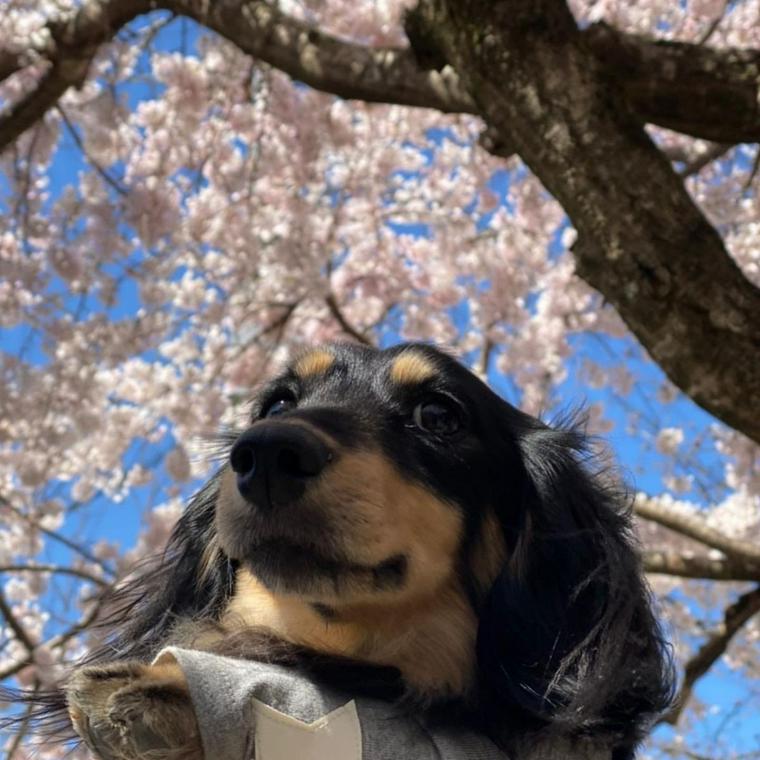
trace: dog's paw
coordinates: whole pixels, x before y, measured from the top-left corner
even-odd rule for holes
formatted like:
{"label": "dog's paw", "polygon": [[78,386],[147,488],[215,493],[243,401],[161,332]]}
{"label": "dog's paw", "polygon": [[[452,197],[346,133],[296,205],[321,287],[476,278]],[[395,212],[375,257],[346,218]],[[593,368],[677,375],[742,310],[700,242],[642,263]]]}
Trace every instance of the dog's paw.
{"label": "dog's paw", "polygon": [[186,680],[179,666],[172,662],[153,665],[125,662],[84,668],[75,672],[66,685],[69,714],[76,732],[96,755],[104,760],[202,760],[203,756],[199,731]]}

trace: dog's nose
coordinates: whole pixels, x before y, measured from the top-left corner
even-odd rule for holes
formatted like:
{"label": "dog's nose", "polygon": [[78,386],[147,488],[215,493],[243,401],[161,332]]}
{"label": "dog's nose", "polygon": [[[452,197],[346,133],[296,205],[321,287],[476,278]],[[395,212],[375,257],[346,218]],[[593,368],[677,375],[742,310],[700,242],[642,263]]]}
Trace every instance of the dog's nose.
{"label": "dog's nose", "polygon": [[302,426],[278,421],[264,421],[258,423],[242,435],[233,446],[230,455],[230,464],[237,477],[237,486],[240,493],[246,500],[260,507],[291,502],[303,493],[309,480],[319,475],[331,459],[330,449],[320,438]]}

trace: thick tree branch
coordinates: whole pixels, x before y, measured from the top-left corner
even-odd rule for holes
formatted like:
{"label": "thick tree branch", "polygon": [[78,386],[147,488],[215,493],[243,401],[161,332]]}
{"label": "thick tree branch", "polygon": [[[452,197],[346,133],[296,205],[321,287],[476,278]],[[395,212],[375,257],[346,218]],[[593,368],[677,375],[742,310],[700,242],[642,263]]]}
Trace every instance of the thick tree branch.
{"label": "thick tree branch", "polygon": [[683,183],[646,133],[637,115],[630,108],[612,70],[602,65],[589,48],[563,0],[494,3],[483,0],[423,0],[418,8],[446,58],[459,72],[492,131],[504,139],[497,141],[516,151],[563,206],[579,233],[573,250],[578,273],[615,307],[630,329],[675,384],[715,416],[760,443],[760,325],[760,291],[747,280],[726,251],[722,241],[686,192]]}
{"label": "thick tree branch", "polygon": [[450,68],[439,71],[421,71],[411,50],[403,48],[373,48],[339,39],[280,12],[273,4],[259,0],[216,0],[212,3],[202,0],[165,0],[162,5],[178,14],[190,17],[234,43],[242,50],[318,90],[325,91],[349,99],[432,108],[445,112],[474,112],[473,102],[462,88],[455,73]]}
{"label": "thick tree branch", "polygon": [[685,578],[731,582],[744,581],[760,581],[760,563],[732,558],[713,558],[704,554],[689,554],[670,551],[647,550],[642,553],[645,572],[655,574],[661,574]]}
{"label": "thick tree branch", "polygon": [[25,64],[21,56],[8,51],[0,50],[0,83],[17,71],[24,68]]}
{"label": "thick tree branch", "polygon": [[[473,103],[461,87],[454,70],[426,71],[420,69],[411,50],[402,48],[374,48],[352,43],[322,32],[277,10],[274,4],[261,0],[154,0],[86,0],[76,14],[66,20],[48,24],[53,42],[39,54],[51,64],[37,87],[0,118],[0,152],[52,107],[70,86],[80,85],[99,46],[112,38],[124,24],[149,11],[164,9],[194,19],[237,45],[241,50],[315,88],[344,98],[431,108],[446,112],[473,112]],[[13,73],[21,64],[16,56],[0,53],[0,73]]]}
{"label": "thick tree branch", "polygon": [[655,522],[686,537],[693,539],[722,552],[728,556],[752,564],[760,564],[760,546],[744,541],[732,538],[711,527],[702,519],[696,516],[673,511],[665,508],[646,498],[637,498],[634,505],[634,511],[638,516]]}
{"label": "thick tree branch", "polygon": [[[0,117],[0,152],[44,115],[54,105],[70,86],[80,86],[87,74],[90,64],[100,45],[109,40],[125,23],[154,8],[152,0],[87,0],[76,13],[65,18],[52,20],[46,25],[51,37],[45,47],[37,51],[43,60],[48,60],[49,66],[36,87]],[[7,66],[17,65],[6,54]]]}
{"label": "thick tree branch", "polygon": [[673,725],[677,723],[690,697],[696,683],[715,663],[725,652],[734,636],[756,613],[760,612],[760,586],[744,594],[732,605],[725,610],[724,620],[712,633],[691,659],[685,664],[684,679],[672,709],[659,720]]}
{"label": "thick tree branch", "polygon": [[760,51],[736,49],[714,49],[702,45],[677,42],[656,41],[637,35],[621,32],[601,22],[591,26],[582,33],[584,41],[603,65],[609,69],[628,101],[644,121],[697,137],[724,143],[757,142],[760,138]]}

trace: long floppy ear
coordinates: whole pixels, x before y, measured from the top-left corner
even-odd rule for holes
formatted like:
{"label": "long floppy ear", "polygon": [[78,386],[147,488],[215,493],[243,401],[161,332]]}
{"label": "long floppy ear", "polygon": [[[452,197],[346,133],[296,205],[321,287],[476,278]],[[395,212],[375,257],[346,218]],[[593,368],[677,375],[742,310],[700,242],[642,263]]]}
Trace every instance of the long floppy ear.
{"label": "long floppy ear", "polygon": [[508,426],[513,432],[522,461],[520,495],[513,494],[499,515],[509,548],[509,559],[483,605],[478,635],[478,663],[483,703],[504,731],[552,725],[564,735],[604,734],[615,747],[632,748],[639,741],[644,723],[666,707],[672,697],[672,670],[632,538],[629,502],[591,471],[585,436],[576,429],[552,429],[510,407]]}
{"label": "long floppy ear", "polygon": [[177,622],[183,618],[212,619],[220,613],[233,588],[234,572],[230,561],[219,551],[214,521],[219,488],[220,473],[216,473],[192,498],[173,530],[164,552],[160,556],[149,559],[135,570],[125,584],[118,588],[108,601],[109,613],[97,626],[111,632],[106,647],[93,653],[87,660],[140,659],[153,657]]}

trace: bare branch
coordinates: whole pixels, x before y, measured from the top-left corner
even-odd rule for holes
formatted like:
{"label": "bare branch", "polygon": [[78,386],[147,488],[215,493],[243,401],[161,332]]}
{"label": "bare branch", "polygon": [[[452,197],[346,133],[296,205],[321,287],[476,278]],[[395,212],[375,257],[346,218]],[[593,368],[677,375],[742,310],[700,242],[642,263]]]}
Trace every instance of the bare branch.
{"label": "bare branch", "polygon": [[734,146],[726,143],[715,143],[702,153],[690,161],[686,162],[685,166],[678,172],[681,177],[686,178],[698,174],[704,167],[726,154]]}
{"label": "bare branch", "polygon": [[[86,630],[95,622],[101,611],[105,596],[103,593],[95,600],[87,614],[69,628],[44,642],[39,646],[49,649],[59,648],[66,645],[73,638]],[[29,657],[14,663],[0,672],[0,682],[15,675],[25,668],[33,663],[31,656],[33,650],[29,650]]]}
{"label": "bare branch", "polygon": [[111,586],[108,582],[92,574],[80,569],[49,564],[41,565],[6,565],[0,566],[0,573],[25,573],[29,572],[36,573],[44,573],[70,575],[105,588]]}
{"label": "bare branch", "polygon": [[29,524],[35,529],[57,542],[63,545],[82,556],[87,561],[98,565],[110,576],[114,575],[113,569],[101,559],[97,557],[87,549],[76,542],[64,536],[53,530],[44,527],[31,517],[13,505],[4,497],[0,494],[0,505],[12,511],[16,516]]}
{"label": "bare branch", "polygon": [[365,345],[373,345],[366,335],[360,332],[352,325],[348,322],[341,310],[333,294],[329,294],[325,299],[325,301],[331,314],[339,324],[343,332],[355,339],[356,341]]}
{"label": "bare branch", "polygon": [[690,697],[696,683],[715,663],[725,652],[734,636],[756,613],[760,612],[760,586],[742,595],[734,604],[725,610],[723,622],[711,633],[706,641],[685,665],[684,679],[672,709],[657,721],[676,725]]}
{"label": "bare branch", "polygon": [[409,48],[373,48],[339,39],[279,11],[274,4],[260,0],[220,0],[210,3],[205,0],[168,0],[161,5],[180,15],[186,15],[213,30],[234,43],[242,50],[318,90],[325,91],[349,99],[432,108],[445,112],[474,112],[474,103],[462,88],[454,71],[447,67],[439,71],[422,71]]}
{"label": "bare branch", "polygon": [[723,6],[705,31],[698,40],[697,44],[701,46],[707,43],[718,28],[725,16],[728,6],[728,0],[724,0]]}
{"label": "bare branch", "polygon": [[709,526],[701,518],[667,509],[646,498],[637,498],[634,504],[634,511],[638,516],[655,522],[669,529],[716,549],[733,558],[753,564],[760,563],[760,547],[745,541],[731,538]]}
{"label": "bare branch", "polygon": [[614,79],[617,86],[622,88],[628,101],[643,120],[683,133],[721,143],[755,142],[760,140],[760,51],[745,49],[713,49],[700,44],[658,41],[617,30],[607,24],[599,23],[591,26],[582,33],[585,42]]}
{"label": "bare branch", "polygon": [[8,626],[15,636],[30,653],[34,650],[36,645],[29,635],[15,616],[0,587],[0,614],[5,620]]}
{"label": "bare branch", "polygon": [[87,151],[79,135],[62,107],[58,103],[55,107],[62,119],[66,127],[68,132],[80,151],[88,162],[108,185],[114,189],[120,195],[125,196],[128,191],[99,164]]}
{"label": "bare branch", "polygon": [[729,558],[714,559],[706,555],[694,555],[668,551],[648,550],[643,552],[643,558],[644,568],[647,573],[668,575],[686,578],[720,581],[760,581],[760,562],[753,562]]}

